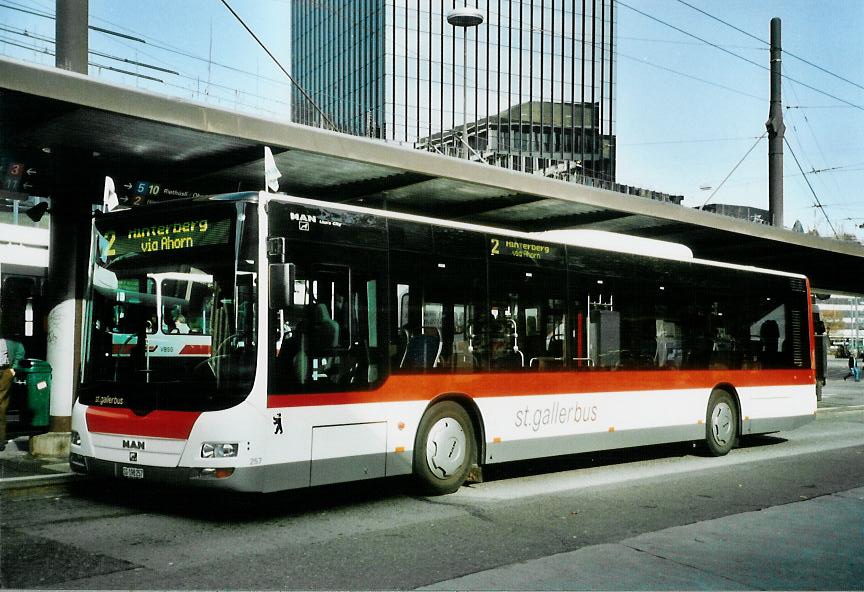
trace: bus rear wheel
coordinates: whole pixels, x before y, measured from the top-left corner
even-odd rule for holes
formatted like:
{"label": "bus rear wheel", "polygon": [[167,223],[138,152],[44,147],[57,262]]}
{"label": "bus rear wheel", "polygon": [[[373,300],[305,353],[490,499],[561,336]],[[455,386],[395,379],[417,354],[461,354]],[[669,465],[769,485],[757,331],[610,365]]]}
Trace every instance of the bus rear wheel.
{"label": "bus rear wheel", "polygon": [[721,390],[715,390],[710,396],[706,414],[706,446],[710,454],[714,456],[724,456],[734,447],[738,433],[738,425],[737,408],[732,397],[728,392]]}
{"label": "bus rear wheel", "polygon": [[415,442],[413,462],[415,475],[423,493],[430,495],[441,495],[455,492],[463,484],[476,457],[476,444],[472,422],[468,414],[462,406],[452,401],[445,401],[435,405],[428,410],[421,420]]}

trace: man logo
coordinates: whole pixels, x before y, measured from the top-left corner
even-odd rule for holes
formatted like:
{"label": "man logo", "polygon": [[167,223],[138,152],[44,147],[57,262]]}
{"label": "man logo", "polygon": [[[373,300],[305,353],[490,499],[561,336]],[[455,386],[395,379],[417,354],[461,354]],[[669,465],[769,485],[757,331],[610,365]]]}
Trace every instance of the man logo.
{"label": "man logo", "polygon": [[126,449],[143,450],[145,449],[145,442],[143,441],[127,440],[123,439],[122,447]]}
{"label": "man logo", "polygon": [[136,452],[130,452],[129,455],[129,461],[132,462],[137,462],[138,460],[138,453]]}
{"label": "man logo", "polygon": [[304,214],[302,213],[290,212],[290,220],[294,221],[298,221],[302,223],[307,223],[307,227],[310,222],[313,223],[318,223],[317,216]]}

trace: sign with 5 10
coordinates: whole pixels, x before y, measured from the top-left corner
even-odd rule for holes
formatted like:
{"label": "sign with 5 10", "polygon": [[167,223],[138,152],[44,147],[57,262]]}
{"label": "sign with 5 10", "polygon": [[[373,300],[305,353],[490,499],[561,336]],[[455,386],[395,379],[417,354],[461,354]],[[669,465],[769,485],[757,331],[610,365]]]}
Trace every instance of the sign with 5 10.
{"label": "sign with 5 10", "polygon": [[147,181],[136,181],[135,183],[128,182],[122,186],[129,192],[128,196],[128,202],[132,205],[142,205],[153,199],[158,199],[161,192],[161,185]]}
{"label": "sign with 5 10", "polygon": [[127,205],[144,205],[150,201],[182,198],[189,197],[196,197],[201,194],[188,190],[167,187],[161,184],[149,181],[140,180],[133,182],[127,182],[119,186],[126,191],[124,193]]}

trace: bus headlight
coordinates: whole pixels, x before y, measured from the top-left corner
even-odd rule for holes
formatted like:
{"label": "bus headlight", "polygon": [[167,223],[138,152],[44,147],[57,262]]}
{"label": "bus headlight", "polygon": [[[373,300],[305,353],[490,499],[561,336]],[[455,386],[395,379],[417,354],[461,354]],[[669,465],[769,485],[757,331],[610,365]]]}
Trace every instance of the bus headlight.
{"label": "bus headlight", "polygon": [[202,458],[219,458],[236,457],[238,452],[239,447],[238,443],[205,442],[202,446],[201,453]]}
{"label": "bus headlight", "polygon": [[78,446],[80,446],[81,442],[81,438],[79,432],[72,430],[71,433],[70,437],[70,441],[71,445]]}

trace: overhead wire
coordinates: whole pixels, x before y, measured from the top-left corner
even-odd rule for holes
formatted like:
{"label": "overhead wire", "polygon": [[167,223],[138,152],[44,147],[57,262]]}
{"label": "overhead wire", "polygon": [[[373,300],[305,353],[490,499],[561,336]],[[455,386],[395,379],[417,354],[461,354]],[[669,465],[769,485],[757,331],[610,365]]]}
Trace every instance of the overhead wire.
{"label": "overhead wire", "polygon": [[[95,50],[89,48],[88,53],[97,56],[145,68],[176,75],[180,75],[179,72],[159,66],[129,59],[109,54]],[[29,32],[25,29],[16,29],[0,25],[0,30],[5,32],[54,45],[55,41],[53,38]]]}
{"label": "overhead wire", "polygon": [[[766,45],[770,45],[770,43],[742,29],[683,0],[676,0],[680,3],[706,16]],[[783,53],[829,75],[854,86],[860,89],[864,90],[864,85],[855,82],[837,74],[789,51],[784,49]]]}
{"label": "overhead wire", "polygon": [[[721,45],[707,41],[678,28],[663,21],[655,18],[624,3],[619,0],[615,0],[620,4],[625,7],[640,13],[647,17],[662,23],[663,24],[671,27],[695,39],[701,43],[705,43],[722,51],[723,51],[759,67],[763,69],[767,69],[766,67],[759,64],[728,50]],[[664,70],[708,84],[722,88],[726,90],[754,98],[762,98],[754,96],[732,88],[717,84],[707,80],[702,79],[655,64],[629,56],[616,52],[619,56],[636,61],[639,63]],[[239,17],[236,13],[225,0],[221,1],[241,23],[244,27],[255,39],[268,54],[270,57],[289,78],[292,84],[300,88],[294,80],[288,74],[279,62],[272,54],[269,50],[263,43]],[[167,45],[160,47],[146,41],[146,40],[128,35],[118,34],[117,36],[123,37],[140,43],[144,43],[149,45],[166,51],[170,51],[189,58],[211,62],[213,62],[205,58],[174,49]],[[766,43],[764,41],[730,24],[707,13],[704,14],[727,25],[750,37],[754,38],[762,43]],[[13,7],[1,2],[0,5],[19,10],[47,18],[53,18],[52,16],[44,13],[40,13],[30,10]],[[830,97],[845,103],[850,107],[861,109],[861,106],[850,103],[826,93],[822,93]],[[213,64],[230,69],[249,75],[248,71],[238,69],[222,64]],[[113,32],[109,30],[97,27],[93,27],[96,31],[111,33],[118,33],[115,31]],[[324,118],[329,120],[323,112],[315,105],[314,101],[310,101],[322,115]],[[704,12],[681,0],[678,0],[700,12]],[[307,99],[311,100],[311,99],[306,92],[300,89],[307,98]],[[123,72],[122,70],[109,67],[105,68]],[[223,86],[222,88],[227,88],[230,90],[234,90],[237,92],[243,92],[236,89],[232,89]],[[801,59],[788,52],[785,52],[797,59]],[[250,93],[243,93],[252,96],[258,96]],[[799,83],[808,88],[812,88],[805,84]],[[192,78],[187,76],[186,79],[195,80]],[[136,73],[132,72],[128,74],[136,75]],[[123,60],[126,58],[115,58],[118,59]],[[107,57],[111,58],[111,56],[103,56]],[[283,81],[277,81],[281,83]]]}
{"label": "overhead wire", "polygon": [[829,226],[834,234],[834,236],[839,238],[839,235],[833,224],[825,211],[825,209],[803,169],[797,157],[788,140],[784,136],[784,141],[803,176],[816,202],[817,206],[823,214]]}
{"label": "overhead wire", "polygon": [[[754,61],[746,57],[736,53],[718,44],[698,36],[659,18],[631,6],[621,0],[613,0],[619,5],[629,9],[647,18],[663,25],[689,37],[696,39],[729,55],[764,70],[769,70],[769,67]],[[816,87],[783,75],[783,78],[787,79],[813,91],[860,110],[864,111],[864,106],[852,102],[834,95]]]}
{"label": "overhead wire", "polygon": [[[729,22],[693,5],[685,0],[676,0],[680,3],[703,15],[763,44],[770,46],[769,42],[738,27]],[[864,86],[835,73],[787,50],[782,50],[784,54],[800,61],[820,71],[858,88],[864,90]],[[813,187],[800,165],[797,157],[792,149],[788,139],[784,137],[784,140],[793,156],[806,182],[824,215],[836,236],[837,233],[833,226],[827,213],[821,205]],[[802,115],[807,126],[813,138],[819,152],[824,162],[826,160],[824,152],[806,114],[803,110]],[[789,86],[799,102],[795,88],[795,84],[801,83],[785,74],[782,76],[794,84]],[[835,177],[832,174],[831,178],[838,192],[839,196],[843,193]],[[799,144],[803,147],[803,143],[797,133],[796,126],[793,124],[791,128],[797,139]],[[839,167],[830,167],[819,170],[819,172],[832,171]],[[812,174],[818,171],[811,161],[810,165]],[[791,107],[787,106],[787,110]]]}
{"label": "overhead wire", "polygon": [[[245,75],[251,75],[248,71],[215,62],[199,56],[194,55],[166,44],[161,44],[153,40],[147,41],[147,40],[118,33],[118,36],[124,37],[160,49],[193,59],[206,62],[213,65],[241,73]],[[626,59],[634,60],[638,63],[666,71],[707,84],[746,96],[754,99],[758,97],[730,87],[722,85],[697,77],[657,64],[615,52],[613,47],[612,51],[622,57]],[[508,20],[506,15],[490,10],[490,14],[495,14],[505,20]],[[284,83],[271,78],[258,76],[259,78],[273,82]],[[98,19],[120,28],[125,28],[120,25],[111,22],[104,19]],[[54,18],[49,14],[45,14],[33,13],[46,18]],[[531,31],[543,32],[540,28],[534,27]],[[610,43],[604,43],[597,42],[598,45],[610,46]],[[27,12],[33,12],[28,10],[9,7]],[[105,29],[97,28],[97,30],[104,31]],[[344,18],[340,11],[338,15]],[[518,24],[518,19],[512,19]],[[3,2],[0,6],[7,6]],[[330,11],[336,13],[332,8]]]}
{"label": "overhead wire", "polygon": [[732,175],[767,134],[767,129],[747,151],[744,155],[726,176],[723,180],[712,192],[709,196],[698,209],[702,210],[723,186]]}
{"label": "overhead wire", "polygon": [[[630,6],[619,0],[615,0],[618,4],[630,9],[646,17],[707,44],[717,49],[763,69],[768,70],[766,66],[758,64],[747,58],[709,41],[701,38],[669,23]],[[766,45],[771,45],[756,36],[695,6],[683,0],[677,0],[681,3],[700,13]],[[850,107],[863,110],[863,107],[795,79],[782,73],[782,77],[792,82],[841,102]],[[864,88],[856,83],[834,73],[790,52],[783,52],[788,55],[848,83],[860,88]],[[800,164],[796,155],[792,149],[788,139],[783,138],[793,156],[817,204],[821,203],[811,183]],[[820,207],[835,236],[838,234],[824,208]],[[815,137],[812,127],[805,115],[805,121]],[[715,190],[702,207],[710,201],[718,190]],[[817,140],[817,147],[824,156]],[[811,166],[812,171],[816,171],[815,166]],[[793,133],[797,133],[793,125]],[[837,182],[832,176],[835,186]],[[792,88],[794,93],[794,84]]]}
{"label": "overhead wire", "polygon": [[649,61],[624,54],[620,52],[616,52],[618,57],[627,59],[632,61],[668,72],[696,81],[737,94],[761,101],[763,101],[765,97],[760,97],[725,85],[714,82],[667,67]]}
{"label": "overhead wire", "polygon": [[[223,96],[210,92],[203,92],[204,95],[221,103],[239,105],[268,114],[279,115],[278,112],[238,100],[236,96],[241,95],[282,105],[289,105],[288,101],[282,101],[272,96],[266,96],[209,81],[206,86],[230,91],[232,97]],[[124,39],[153,48],[206,62],[206,58],[171,48],[158,42],[153,42],[146,39],[91,25],[90,30],[110,33],[119,40]],[[89,54],[161,72],[172,74],[194,83],[200,83],[201,79],[171,69],[90,49]],[[100,63],[90,62],[92,66],[102,69],[152,81],[189,93],[193,96],[203,93],[195,88],[168,83],[162,79]],[[1,7],[54,20],[55,16],[47,12],[37,12],[29,8],[9,5],[18,3],[12,0],[0,3]],[[54,45],[54,39],[49,37],[32,33],[26,30],[15,30],[0,26],[0,30],[38,40]],[[6,44],[48,55],[55,55],[48,49],[24,45],[6,40]],[[145,51],[130,46],[120,41],[123,46],[148,56],[157,61],[168,64],[165,60]],[[214,65],[250,76],[256,76],[248,71],[211,61]],[[268,79],[279,84],[290,84],[281,80]],[[93,16],[93,18],[115,25],[109,21]],[[263,79],[269,78],[258,76]]]}
{"label": "overhead wire", "polygon": [[[828,161],[823,150],[816,133],[807,115],[806,111],[800,111],[801,114],[816,146],[823,163]],[[835,176],[831,173],[830,177],[836,191],[837,196],[842,199],[843,192]],[[800,102],[795,85],[791,83],[790,89],[796,100]],[[797,135],[797,131],[793,126],[793,129],[799,144],[803,148],[804,144]],[[817,169],[809,157],[811,170],[815,171]],[[783,68],[789,68],[784,63]],[[827,171],[831,169],[822,169]]]}
{"label": "overhead wire", "polygon": [[[107,33],[119,38],[134,41],[149,47],[198,61],[207,63],[217,67],[248,76],[256,77],[269,82],[290,86],[290,82],[275,78],[253,74],[246,70],[204,57],[193,54],[154,38],[146,36],[138,37],[106,29],[102,27],[90,26],[91,29],[100,32]],[[8,0],[0,3],[1,7],[42,17],[53,20],[55,15],[48,13],[38,13],[28,9],[10,5],[9,3],[16,4],[13,0]],[[132,30],[92,14],[91,19],[102,21],[119,29]],[[161,59],[151,55],[155,59]]]}
{"label": "overhead wire", "polygon": [[707,143],[729,142],[747,140],[752,140],[759,139],[755,136],[744,136],[742,137],[712,138],[688,139],[660,141],[638,142],[630,142],[618,143],[619,146],[638,146],[659,145],[682,144]]}
{"label": "overhead wire", "polygon": [[[164,80],[144,74],[134,72],[88,60],[88,65],[94,67],[117,72],[157,82],[164,83]],[[54,56],[55,52],[46,47],[41,47],[32,45],[28,45],[16,42],[4,36],[0,36],[0,43],[2,43],[50,56]]]}
{"label": "overhead wire", "polygon": [[[150,42],[142,38],[95,26],[90,26],[91,29],[104,33],[121,37],[141,43],[148,44],[163,50],[172,52],[189,58],[208,62],[216,66],[232,70],[243,74],[250,75],[249,72],[244,70],[209,60],[200,56],[196,56],[167,44],[161,45]],[[686,31],[632,7],[619,0],[614,0],[618,3],[647,17],[658,21],[665,25],[673,28],[684,34],[692,37],[703,44],[707,44],[726,52],[738,58],[746,61],[761,68],[766,67],[741,56],[730,51],[720,44],[713,43],[699,37],[691,34]],[[752,34],[689,3],[682,0],[677,0],[681,3],[700,13],[729,27],[763,44],[768,43]],[[0,2],[0,6],[50,19],[56,18],[52,14],[21,7],[19,3],[6,0],[6,2]],[[852,84],[857,84],[807,61],[800,57],[789,52],[784,52],[795,58],[810,64]],[[509,20],[507,15],[502,13],[498,13],[490,9],[488,13],[495,15],[504,20]],[[862,108],[861,106],[846,102],[848,107],[857,108]],[[120,25],[106,21],[114,27],[125,28]],[[273,82],[282,82],[275,79],[263,77]],[[664,67],[657,64],[648,64],[662,69]],[[831,97],[842,102],[846,101],[837,97]],[[511,19],[518,24],[520,23],[519,19]],[[531,30],[543,31],[535,27]],[[636,59],[629,56],[623,56],[629,59]],[[14,6],[10,5],[9,2],[18,5]],[[93,17],[99,20],[104,20],[97,17]],[[685,76],[689,75],[678,73]],[[582,13],[576,13],[578,16]]]}
{"label": "overhead wire", "polygon": [[[113,60],[165,73],[172,74],[195,83],[196,78],[166,68],[113,55],[90,49],[88,53],[95,56]],[[164,84],[168,86],[189,92],[195,92],[191,89],[174,84],[170,84],[160,78],[92,61],[87,63],[94,67]],[[208,81],[209,86],[229,91],[235,94],[240,94],[259,99],[266,99],[272,102],[284,105],[289,104],[269,96],[264,96]],[[46,47],[42,47],[17,43],[6,37],[0,37],[0,42],[20,48],[51,56],[55,56],[55,52]],[[54,40],[48,37],[27,32],[22,32],[0,25],[0,31],[3,31],[45,43],[54,44]],[[224,102],[228,101],[237,104],[236,98],[230,99],[212,94],[207,95]],[[259,106],[255,108],[273,114],[278,114],[271,110],[264,110]],[[253,107],[246,103],[240,103],[245,106]]]}
{"label": "overhead wire", "polygon": [[784,108],[788,110],[795,109],[800,109],[804,110],[809,109],[847,109],[852,107],[845,105],[813,105],[809,106],[803,105],[784,105]]}
{"label": "overhead wire", "polygon": [[226,0],[220,0],[224,6],[228,9],[235,18],[253,38],[265,52],[313,107],[319,114],[323,120],[329,125],[332,130],[338,129],[337,127],[308,93],[291,75],[271,51],[238,14],[234,10]]}
{"label": "overhead wire", "polygon": [[[38,12],[18,6],[14,6],[0,2],[0,7],[1,7],[37,16],[51,20],[55,20],[56,16],[52,14]],[[88,25],[88,29],[102,33],[121,37],[141,42],[146,43],[144,40],[130,35],[92,25]]]}

